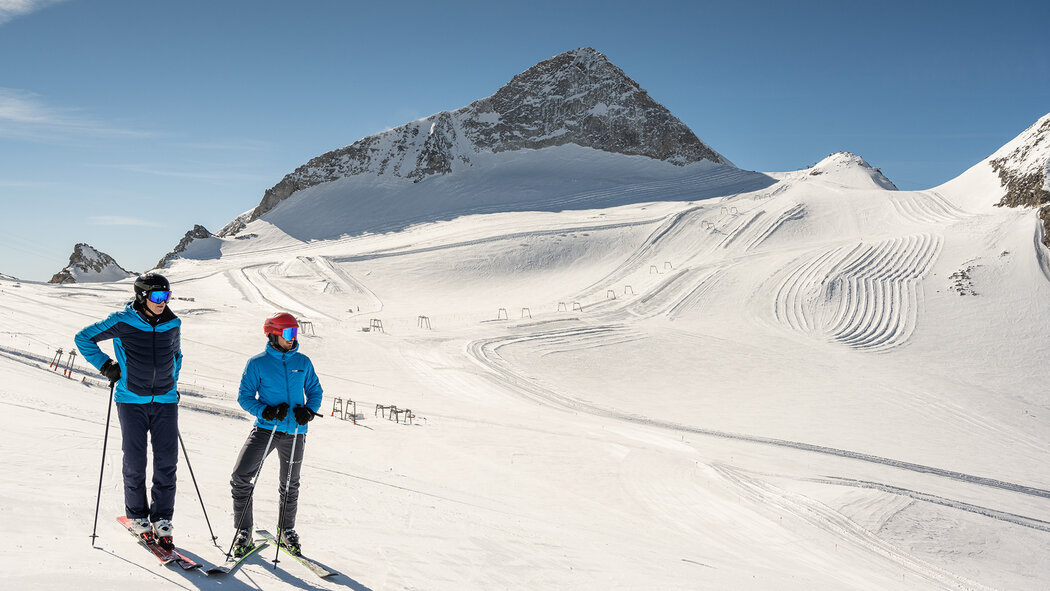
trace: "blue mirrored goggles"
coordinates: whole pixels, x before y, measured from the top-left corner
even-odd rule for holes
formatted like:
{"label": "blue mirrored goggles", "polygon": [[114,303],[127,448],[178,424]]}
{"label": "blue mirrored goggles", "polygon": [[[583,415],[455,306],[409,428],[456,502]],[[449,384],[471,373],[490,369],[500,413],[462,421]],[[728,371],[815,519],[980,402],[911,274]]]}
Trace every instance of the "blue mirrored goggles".
{"label": "blue mirrored goggles", "polygon": [[152,291],[148,295],[149,302],[158,303],[164,303],[169,301],[171,296],[171,291]]}
{"label": "blue mirrored goggles", "polygon": [[283,329],[281,335],[285,340],[290,341],[295,340],[297,336],[298,328],[289,328]]}

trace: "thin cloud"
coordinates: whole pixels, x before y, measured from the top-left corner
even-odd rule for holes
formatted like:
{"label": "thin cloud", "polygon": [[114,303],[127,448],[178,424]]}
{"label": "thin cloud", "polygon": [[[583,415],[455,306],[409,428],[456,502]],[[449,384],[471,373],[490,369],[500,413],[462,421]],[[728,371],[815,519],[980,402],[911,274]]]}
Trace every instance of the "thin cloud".
{"label": "thin cloud", "polygon": [[228,164],[227,169],[214,171],[215,163],[203,165],[199,169],[185,170],[179,170],[168,167],[146,164],[105,164],[89,165],[95,168],[117,170],[122,172],[163,177],[190,179],[219,183],[240,182],[255,182],[266,179],[256,174],[238,173],[227,170],[233,166]]}
{"label": "thin cloud", "polygon": [[34,95],[13,89],[0,88],[0,120],[5,120],[12,123],[34,124],[49,123],[56,119],[56,115],[48,112],[42,105],[38,103]]}
{"label": "thin cloud", "polygon": [[25,139],[46,140],[72,136],[154,137],[153,133],[116,128],[77,115],[75,111],[69,110],[65,111],[47,106],[38,95],[22,90],[6,88],[0,88],[0,135]]}
{"label": "thin cloud", "polygon": [[0,187],[5,188],[32,188],[53,186],[57,185],[54,183],[50,183],[34,181],[22,181],[6,179],[0,179]]}
{"label": "thin cloud", "polygon": [[260,152],[274,149],[275,145],[271,142],[252,141],[238,142],[225,142],[217,141],[215,142],[186,142],[177,144],[188,149],[206,151],[229,152]]}
{"label": "thin cloud", "polygon": [[0,26],[18,17],[38,11],[51,5],[58,4],[67,0],[0,0]]}
{"label": "thin cloud", "polygon": [[90,224],[97,225],[126,226],[155,227],[159,227],[161,224],[137,218],[121,216],[91,216],[87,219]]}

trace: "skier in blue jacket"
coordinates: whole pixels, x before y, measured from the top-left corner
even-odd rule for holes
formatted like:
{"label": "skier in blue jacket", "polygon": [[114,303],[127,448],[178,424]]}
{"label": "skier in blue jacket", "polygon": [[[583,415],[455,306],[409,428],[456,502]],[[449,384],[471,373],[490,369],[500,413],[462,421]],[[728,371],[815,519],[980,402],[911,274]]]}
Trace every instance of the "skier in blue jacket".
{"label": "skier in blue jacket", "polygon": [[[170,283],[163,275],[149,272],[137,278],[134,284],[134,300],[123,309],[76,333],[75,342],[83,357],[110,380],[117,407],[122,436],[125,513],[130,520],[130,529],[136,534],[155,537],[162,547],[173,549],[172,526],[176,488],[176,471],[178,456],[178,399],[177,383],[182,362],[180,320],[167,305],[171,295]],[[152,503],[146,500],[147,437],[152,441],[153,454]],[[112,339],[115,361],[101,350],[98,342]]]}
{"label": "skier in blue jacket", "polygon": [[240,383],[238,401],[241,407],[257,419],[237,459],[231,478],[234,515],[236,531],[233,546],[233,556],[242,556],[253,548],[252,526],[253,522],[253,479],[257,476],[266,457],[272,449],[277,449],[281,463],[279,488],[281,509],[278,526],[278,540],[296,554],[302,552],[295,526],[301,466],[309,422],[316,416],[322,400],[322,389],[310,359],[299,351],[297,320],[290,313],[279,313],[265,321],[263,329],[268,339],[266,350],[247,361]]}

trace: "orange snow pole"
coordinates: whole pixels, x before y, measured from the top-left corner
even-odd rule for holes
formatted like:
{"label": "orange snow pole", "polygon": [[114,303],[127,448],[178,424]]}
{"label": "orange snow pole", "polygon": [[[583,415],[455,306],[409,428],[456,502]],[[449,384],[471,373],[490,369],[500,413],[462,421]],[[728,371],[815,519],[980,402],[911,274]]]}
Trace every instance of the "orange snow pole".
{"label": "orange snow pole", "polygon": [[53,368],[57,371],[61,363],[61,358],[63,354],[63,351],[60,347],[56,352],[49,364],[49,368]]}
{"label": "orange snow pole", "polygon": [[76,350],[70,350],[69,355],[67,366],[63,374],[68,378],[72,379],[72,370],[75,360],[76,354]]}

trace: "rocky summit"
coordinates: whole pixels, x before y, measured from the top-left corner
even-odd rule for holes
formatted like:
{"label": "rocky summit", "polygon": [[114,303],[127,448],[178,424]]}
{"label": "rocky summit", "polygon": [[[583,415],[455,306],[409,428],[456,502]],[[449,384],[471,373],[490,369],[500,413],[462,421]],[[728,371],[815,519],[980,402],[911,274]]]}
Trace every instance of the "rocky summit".
{"label": "rocky summit", "polygon": [[218,233],[220,237],[235,234],[248,222],[255,220],[298,190],[348,176],[362,174],[391,175],[419,182],[435,175],[454,173],[459,168],[472,166],[477,154],[541,148],[571,144],[614,153],[643,156],[679,165],[705,160],[720,164],[732,164],[704,143],[685,125],[601,53],[591,48],[581,48],[558,55],[521,72],[494,94],[457,110],[442,112],[360,140],[348,146],[313,158],[266,191],[261,203],[246,216],[242,216]]}
{"label": "rocky summit", "polygon": [[97,250],[85,243],[77,243],[70,257],[68,265],[50,279],[48,283],[74,283],[118,281],[136,275],[121,267],[110,255]]}
{"label": "rocky summit", "polygon": [[168,253],[157,263],[156,268],[162,269],[167,267],[184,253],[188,251],[195,242],[208,240],[214,237],[204,226],[197,224],[192,230],[188,231],[172,251]]}

